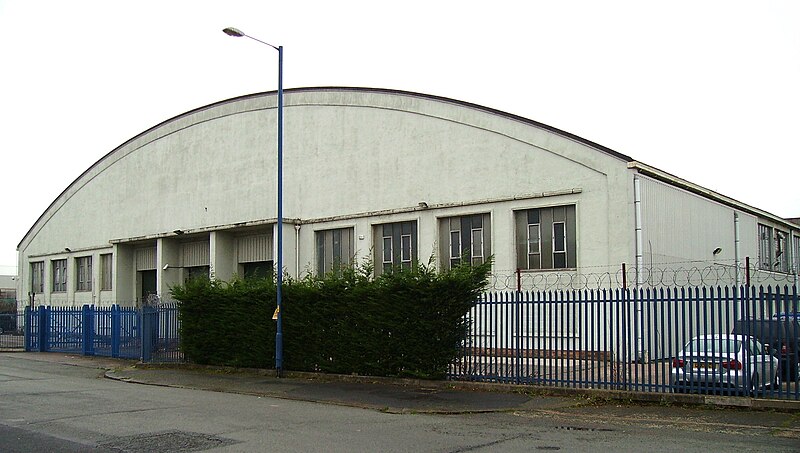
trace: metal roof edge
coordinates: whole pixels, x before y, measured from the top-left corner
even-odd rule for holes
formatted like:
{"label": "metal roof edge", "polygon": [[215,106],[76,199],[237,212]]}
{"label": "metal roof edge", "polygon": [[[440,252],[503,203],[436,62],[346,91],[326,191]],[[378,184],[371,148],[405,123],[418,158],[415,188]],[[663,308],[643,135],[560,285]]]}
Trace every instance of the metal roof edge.
{"label": "metal roof edge", "polygon": [[638,173],[651,177],[657,180],[682,189],[695,194],[712,200],[734,209],[767,219],[783,226],[790,230],[798,230],[798,225],[789,220],[744,203],[727,196],[681,178],[659,169],[635,160],[628,163],[628,168],[638,171]]}

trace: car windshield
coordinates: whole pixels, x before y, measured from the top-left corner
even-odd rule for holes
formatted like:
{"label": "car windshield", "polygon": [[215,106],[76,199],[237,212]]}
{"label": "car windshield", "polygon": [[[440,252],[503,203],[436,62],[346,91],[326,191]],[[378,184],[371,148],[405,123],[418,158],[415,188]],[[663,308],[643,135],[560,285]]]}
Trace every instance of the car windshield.
{"label": "car windshield", "polygon": [[741,342],[733,339],[729,339],[719,338],[715,339],[711,338],[699,339],[701,338],[694,338],[685,348],[685,352],[689,354],[700,353],[707,353],[724,354],[736,352],[741,348]]}

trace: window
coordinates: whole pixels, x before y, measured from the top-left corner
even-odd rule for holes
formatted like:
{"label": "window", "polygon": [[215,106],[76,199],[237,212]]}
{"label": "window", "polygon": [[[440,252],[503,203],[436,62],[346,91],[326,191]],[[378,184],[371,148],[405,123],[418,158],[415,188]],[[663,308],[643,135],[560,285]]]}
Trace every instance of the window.
{"label": "window", "polygon": [[242,273],[245,279],[259,279],[270,278],[272,277],[274,268],[273,261],[257,261],[253,262],[241,263]]}
{"label": "window", "polygon": [[52,292],[66,292],[67,288],[67,259],[61,259],[59,260],[54,260],[51,262],[52,268],[53,283],[52,288]]}
{"label": "window", "polygon": [[471,264],[481,264],[491,255],[490,246],[491,242],[489,233],[490,227],[490,218],[489,213],[445,218],[439,220],[439,250],[442,268],[451,268],[460,263],[462,258],[467,258]]}
{"label": "window", "polygon": [[77,291],[91,291],[92,287],[92,256],[82,257],[76,258],[77,278],[76,284]]}
{"label": "window", "polygon": [[789,272],[789,249],[791,245],[789,241],[790,237],[788,233],[762,224],[758,224],[759,244],[759,269],[787,273]]}
{"label": "window", "polygon": [[759,269],[771,269],[771,252],[770,254],[772,239],[772,228],[764,225],[758,224],[759,234]]}
{"label": "window", "polygon": [[354,228],[341,228],[316,232],[317,268],[317,275],[324,275],[333,272],[338,274],[342,265],[348,266],[353,263],[354,255]]}
{"label": "window", "polygon": [[100,254],[101,268],[101,276],[100,274],[101,281],[101,285],[100,289],[103,291],[108,291],[112,290],[112,284],[113,268],[112,270],[113,263],[112,258],[112,254]]}
{"label": "window", "polygon": [[800,273],[800,236],[794,236],[793,241],[794,247],[792,257],[793,255],[794,266],[791,272],[796,273]]}
{"label": "window", "polygon": [[184,282],[195,279],[199,278],[203,278],[207,279],[210,278],[210,266],[192,266],[184,268]]}
{"label": "window", "polygon": [[376,273],[389,272],[394,268],[399,267],[406,269],[411,267],[412,263],[417,260],[417,226],[416,221],[407,221],[374,226],[375,239],[374,243],[380,247],[375,249],[376,269]]}
{"label": "window", "polygon": [[44,262],[34,262],[30,264],[31,268],[31,292],[36,293],[44,293]]}
{"label": "window", "polygon": [[517,259],[517,267],[526,270],[576,268],[576,209],[574,205],[554,207],[532,209],[515,212],[515,220]]}
{"label": "window", "polygon": [[246,279],[258,279],[271,278],[274,271],[272,240],[272,233],[259,233],[242,236],[237,238],[237,254],[239,266],[239,274]]}

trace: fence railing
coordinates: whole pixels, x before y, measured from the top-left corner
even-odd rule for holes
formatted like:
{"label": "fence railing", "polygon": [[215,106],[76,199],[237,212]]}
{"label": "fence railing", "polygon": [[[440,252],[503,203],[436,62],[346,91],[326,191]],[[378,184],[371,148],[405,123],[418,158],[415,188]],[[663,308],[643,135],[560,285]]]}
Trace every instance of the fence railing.
{"label": "fence railing", "polygon": [[24,346],[26,351],[49,352],[58,352],[119,358],[138,359],[144,362],[178,362],[184,360],[179,348],[179,327],[176,305],[163,305],[155,307],[129,308],[114,305],[110,307],[97,307],[90,305],[79,307],[61,307],[39,306],[34,310],[26,308],[24,315]]}
{"label": "fence railing", "polygon": [[[800,400],[800,309],[797,290],[787,287],[711,287],[530,292],[516,291],[486,294],[466,316],[470,329],[448,374],[450,379],[581,388],[611,389],[644,392],[702,392]],[[136,309],[119,307],[101,308],[88,305],[76,308],[39,307],[24,312],[24,346],[27,351],[50,351],[137,359],[147,362],[177,362],[185,360],[180,350],[178,309],[167,305]],[[763,350],[758,352],[751,338],[763,343]]]}
{"label": "fence railing", "polygon": [[22,313],[0,313],[0,350],[17,349],[24,348],[24,319]]}
{"label": "fence railing", "polygon": [[[633,290],[603,290],[493,293],[485,295],[467,316],[471,329],[463,345],[459,360],[451,366],[450,379],[653,392],[708,391],[724,394],[754,394],[758,396],[800,399],[798,364],[800,360],[800,323],[797,291],[789,288],[718,287],[714,288],[668,288]],[[704,355],[694,350],[682,352],[686,343],[703,336],[709,337],[710,351]],[[726,350],[728,340],[738,341],[750,352],[737,356]],[[757,338],[772,350],[752,351],[744,336]]]}

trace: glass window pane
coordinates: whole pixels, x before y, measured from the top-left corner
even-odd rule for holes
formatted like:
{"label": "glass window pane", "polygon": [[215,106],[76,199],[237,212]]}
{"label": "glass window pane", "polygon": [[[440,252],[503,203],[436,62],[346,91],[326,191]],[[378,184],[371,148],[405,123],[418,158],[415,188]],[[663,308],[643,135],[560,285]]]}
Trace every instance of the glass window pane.
{"label": "glass window pane", "polygon": [[482,228],[477,228],[472,230],[472,258],[483,258],[483,232]]}
{"label": "glass window pane", "polygon": [[392,242],[391,237],[383,237],[383,263],[392,263]]}
{"label": "glass window pane", "polygon": [[411,262],[411,235],[402,235],[401,238],[401,262]]}
{"label": "glass window pane", "polygon": [[562,269],[567,267],[566,253],[561,252],[559,253],[554,253],[553,258],[553,267],[557,269]]}
{"label": "glass window pane", "polygon": [[450,259],[459,259],[461,254],[461,238],[460,231],[450,231]]}
{"label": "glass window pane", "polygon": [[531,269],[541,269],[541,255],[539,254],[529,254],[528,257],[528,268]]}
{"label": "glass window pane", "polygon": [[528,225],[528,253],[540,253],[540,225],[535,224],[533,225]]}
{"label": "glass window pane", "polygon": [[560,222],[553,224],[553,252],[562,252],[566,251],[565,230],[565,224]]}
{"label": "glass window pane", "polygon": [[540,214],[539,209],[533,209],[527,211],[527,218],[528,216],[527,223],[530,224],[539,224],[540,222]]}

